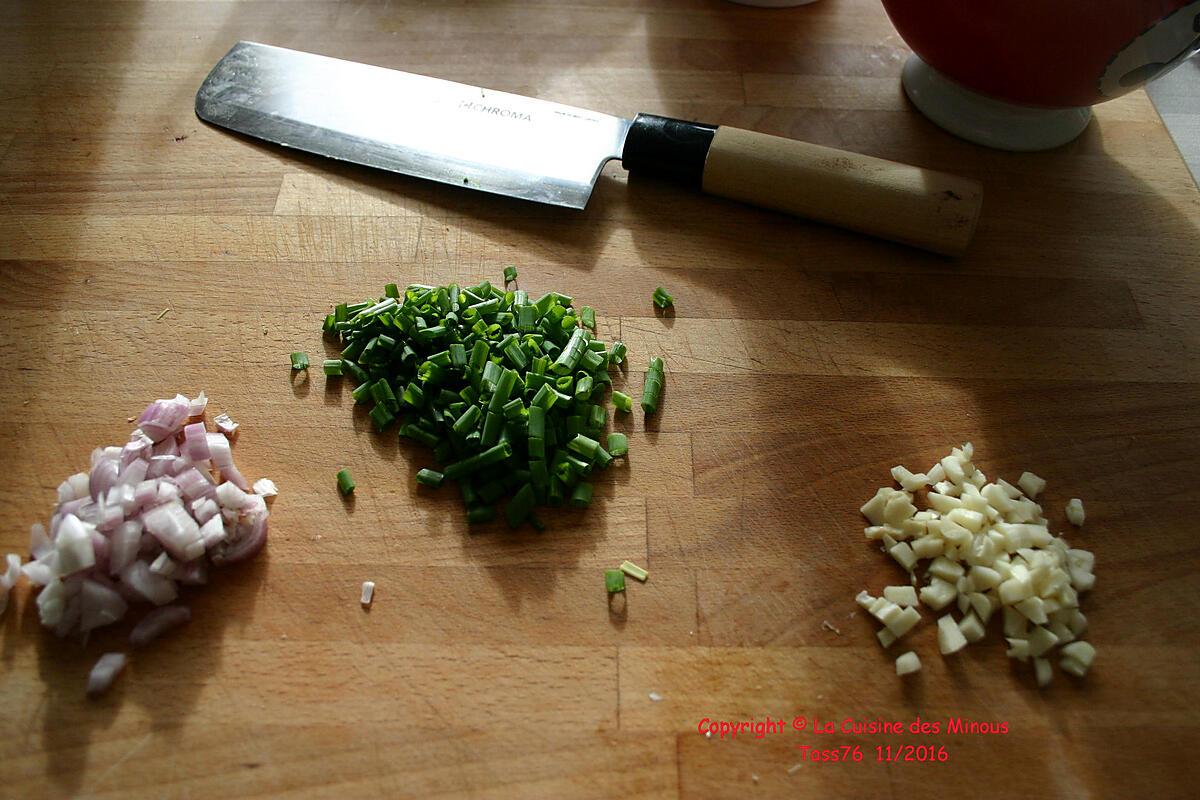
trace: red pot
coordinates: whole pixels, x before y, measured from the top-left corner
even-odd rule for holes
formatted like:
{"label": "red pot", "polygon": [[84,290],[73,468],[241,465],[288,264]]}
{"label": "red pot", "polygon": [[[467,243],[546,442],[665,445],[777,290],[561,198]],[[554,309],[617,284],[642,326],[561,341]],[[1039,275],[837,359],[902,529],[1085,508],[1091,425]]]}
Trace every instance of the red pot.
{"label": "red pot", "polygon": [[1013,103],[1046,107],[1088,106],[1130,92],[1200,50],[1200,0],[891,0],[882,2],[903,40],[926,62],[948,78],[976,92]]}

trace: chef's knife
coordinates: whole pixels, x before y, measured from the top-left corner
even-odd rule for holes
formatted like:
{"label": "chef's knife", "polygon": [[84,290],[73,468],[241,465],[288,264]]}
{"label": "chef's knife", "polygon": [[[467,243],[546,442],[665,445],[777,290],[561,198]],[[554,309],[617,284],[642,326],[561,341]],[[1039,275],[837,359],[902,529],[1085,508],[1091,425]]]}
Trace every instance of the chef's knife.
{"label": "chef's knife", "polygon": [[953,256],[965,250],[975,228],[982,197],[981,186],[973,180],[831,148],[725,126],[716,126],[648,114],[630,120],[546,101],[288,49],[244,41],[236,44],[211,71],[196,94],[195,113],[207,122],[274,143],[341,160],[464,187],[577,209],[585,207],[602,166],[616,158],[630,171],[666,178],[705,192],[826,222]]}

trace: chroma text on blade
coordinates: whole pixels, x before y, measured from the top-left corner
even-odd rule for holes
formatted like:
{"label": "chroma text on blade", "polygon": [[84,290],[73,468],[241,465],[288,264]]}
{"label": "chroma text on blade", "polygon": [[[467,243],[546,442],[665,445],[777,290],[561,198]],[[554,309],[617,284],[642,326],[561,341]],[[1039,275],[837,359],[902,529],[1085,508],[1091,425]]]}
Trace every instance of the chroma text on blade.
{"label": "chroma text on blade", "polygon": [[458,110],[463,110],[489,114],[515,120],[532,122],[532,119],[529,113],[506,108],[502,107],[464,100],[459,103]]}

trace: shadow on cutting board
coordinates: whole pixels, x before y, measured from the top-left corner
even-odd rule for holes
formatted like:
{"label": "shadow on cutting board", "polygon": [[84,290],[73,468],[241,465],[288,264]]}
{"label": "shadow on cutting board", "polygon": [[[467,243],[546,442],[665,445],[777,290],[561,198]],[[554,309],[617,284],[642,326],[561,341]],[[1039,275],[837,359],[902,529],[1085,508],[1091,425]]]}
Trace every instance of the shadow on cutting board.
{"label": "shadow on cutting board", "polygon": [[[131,605],[128,618],[117,626],[95,630],[85,645],[74,639],[59,639],[39,624],[34,595],[25,584],[14,595],[5,630],[3,660],[10,664],[20,648],[36,649],[37,673],[43,685],[43,697],[33,719],[40,717],[46,777],[69,795],[78,792],[86,776],[96,773],[96,764],[87,769],[96,742],[119,740],[122,758],[114,758],[109,770],[136,773],[151,768],[136,752],[153,737],[169,740],[178,733],[213,676],[220,672],[221,652],[227,626],[249,619],[258,593],[266,586],[269,559],[265,552],[252,562],[210,570],[208,585],[184,588],[178,602],[192,609],[192,621],[139,650],[129,647],[127,636],[132,627],[152,606],[145,604]],[[98,658],[105,652],[125,652],[129,661],[107,694],[94,699],[86,696],[87,675]],[[108,774],[102,769],[91,790],[102,789]],[[221,680],[236,680],[236,676],[225,675]]]}
{"label": "shadow on cutting board", "polygon": [[[440,183],[332,159],[281,146],[221,128],[213,128],[220,135],[232,137],[295,170],[285,176],[274,214],[306,217],[351,216],[409,217],[443,225],[446,232],[466,231],[487,238],[496,252],[502,253],[514,239],[536,241],[539,259],[565,269],[593,269],[608,228],[586,224],[596,205],[603,204],[604,181],[599,179],[587,211],[546,205]],[[394,260],[407,266],[444,271],[448,260],[454,261],[453,242],[423,242],[418,237],[409,253],[398,247]],[[493,275],[494,269],[472,278],[471,283]],[[477,275],[474,265],[464,264],[472,276]],[[422,272],[412,276],[412,280],[426,280]],[[504,256],[498,254],[492,263],[504,261]]]}

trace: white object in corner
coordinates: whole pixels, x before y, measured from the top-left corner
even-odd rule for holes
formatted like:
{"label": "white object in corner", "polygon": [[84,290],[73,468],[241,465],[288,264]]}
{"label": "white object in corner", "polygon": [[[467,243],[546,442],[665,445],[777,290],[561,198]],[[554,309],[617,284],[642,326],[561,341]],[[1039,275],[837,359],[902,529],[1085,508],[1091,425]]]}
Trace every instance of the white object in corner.
{"label": "white object in corner", "polygon": [[969,141],[997,149],[1020,152],[1040,151],[1058,147],[1076,138],[1087,126],[1091,118],[1091,107],[1043,108],[1023,106],[994,99],[969,90],[938,72],[914,54],[909,57],[902,71],[902,85],[911,102],[933,122],[953,134]]}

